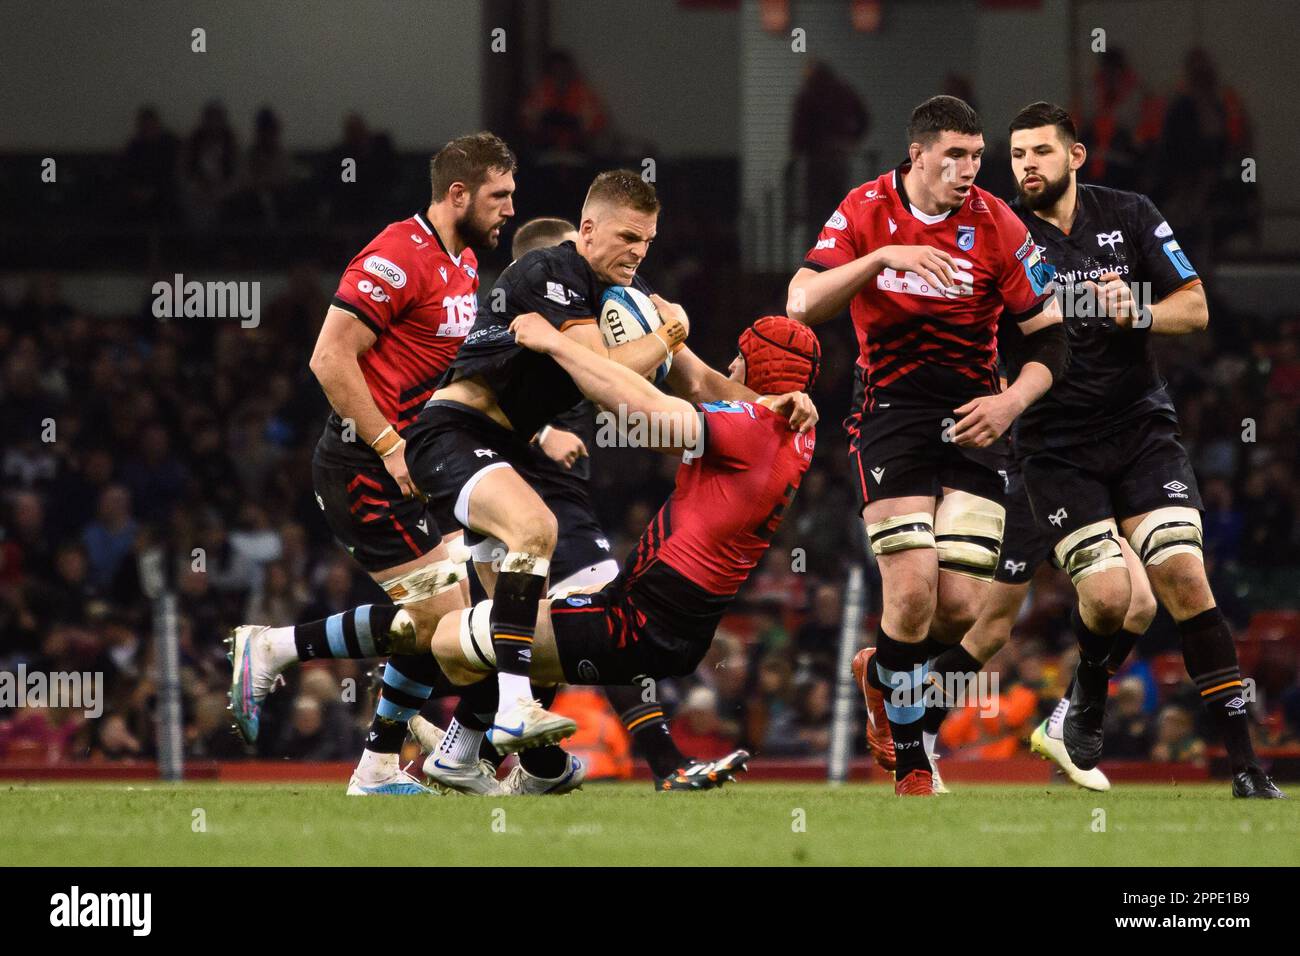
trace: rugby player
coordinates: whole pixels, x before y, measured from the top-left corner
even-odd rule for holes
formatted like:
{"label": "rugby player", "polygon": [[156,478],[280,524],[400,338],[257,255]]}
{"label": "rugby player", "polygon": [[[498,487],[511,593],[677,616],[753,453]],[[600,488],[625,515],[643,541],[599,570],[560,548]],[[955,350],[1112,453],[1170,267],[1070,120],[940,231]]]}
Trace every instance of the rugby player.
{"label": "rugby player", "polygon": [[[497,666],[498,708],[486,736],[501,754],[554,743],[576,730],[574,722],[547,710],[532,694],[529,678],[537,604],[543,596],[557,534],[556,518],[523,476],[531,461],[528,440],[556,415],[576,405],[583,395],[552,358],[518,347],[508,327],[516,316],[534,311],[580,345],[646,376],[674,355],[667,383],[674,392],[698,401],[730,399],[748,390],[706,366],[685,345],[689,322],[683,309],[652,295],[664,323],[650,334],[612,349],[606,348],[595,317],[604,290],[613,284],[649,290],[636,274],[656,234],[659,203],[653,187],[632,171],[618,170],[596,176],[582,209],[579,241],[533,251],[504,272],[441,385],[411,427],[408,458],[416,484],[480,542],[494,538],[506,552],[497,572],[489,625]],[[792,427],[811,427],[812,405],[805,395],[782,396],[782,406],[793,410]]]}
{"label": "rugby player", "polygon": [[[620,567],[609,554],[609,540],[596,515],[587,488],[590,472],[587,447],[595,440],[594,407],[586,399],[542,428],[533,440],[532,463],[525,477],[557,518],[557,543],[550,570],[548,598],[604,586],[616,577]],[[496,687],[482,681],[471,689],[439,685],[434,697],[464,691],[446,732],[427,719],[413,719],[409,729],[429,755],[422,769],[439,786],[481,796],[503,793],[495,774],[503,756],[484,741],[476,752],[472,746],[488,728],[497,704]],[[716,760],[700,761],[684,756],[674,743],[662,705],[643,699],[643,687],[611,686],[604,690],[619,718],[649,764],[657,791],[710,789],[723,784],[745,769],[749,753],[740,749]],[[576,227],[560,217],[533,219],[519,227],[512,242],[512,258],[517,261],[530,251],[580,239]],[[529,776],[512,773],[505,782],[505,793],[531,793],[525,785],[537,780],[552,780],[574,767],[560,751],[549,757],[538,748],[525,751],[522,759]],[[504,557],[504,547],[488,540],[474,569],[489,598],[492,594],[496,575],[490,562]],[[586,768],[577,768],[566,784],[579,785]]]}
{"label": "rugby player", "polygon": [[[673,494],[651,522],[617,580],[598,591],[541,602],[535,619],[533,677],[537,683],[634,684],[643,679],[691,674],[706,653],[719,620],[769,544],[796,493],[814,451],[815,431],[798,432],[777,409],[781,406],[767,394],[812,388],[821,354],[814,333],[784,316],[761,318],[740,337],[738,355],[728,370],[739,399],[695,404],[660,392],[642,377],[571,340],[540,315],[519,315],[510,327],[520,346],[552,357],[588,397],[604,407],[626,407],[630,419],[670,421],[675,427],[659,429],[660,451],[682,455]],[[432,646],[447,676],[456,683],[471,684],[496,667],[490,627],[492,601],[443,617]]]}
{"label": "rugby player", "polygon": [[[931,672],[944,683],[955,677],[970,680],[1008,641],[1035,573],[1050,554],[1052,540],[1036,525],[1022,476],[1012,455],[1006,461],[1005,527],[998,564],[988,595],[972,628],[957,645],[942,652],[931,663]],[[1109,673],[1115,673],[1154,617],[1157,605],[1142,565],[1125,540],[1118,541],[1128,567],[1133,587],[1128,609],[1117,643],[1106,663]],[[1054,761],[1071,781],[1084,788],[1102,792],[1110,790],[1110,782],[1100,768],[1081,770],[1071,761],[1062,741],[1061,725],[1069,705],[1070,686],[1051,713],[1032,733],[1029,741],[1034,752]],[[935,793],[946,792],[937,769],[936,741],[949,705],[927,704],[923,742],[934,769]],[[1001,329],[999,350],[1013,367],[1017,366],[1018,332],[1013,325]],[[864,688],[879,723],[884,723],[882,695],[869,686]],[[877,750],[885,750],[878,760],[885,769],[893,769],[891,752],[877,744]]]}
{"label": "rugby player", "polygon": [[[1058,308],[1046,294],[1046,274],[1031,236],[1004,202],[974,185],[985,143],[976,111],[956,97],[936,96],[919,105],[910,116],[908,156],[897,168],[852,190],[829,219],[789,286],[788,314],[812,325],[831,319],[848,304],[861,348],[853,409],[846,422],[861,514],[882,579],[883,611],[874,648],[858,664],[864,680],[889,691],[885,710],[897,766],[896,793],[909,797],[933,794],[933,771],[924,749],[923,692],[927,659],[962,639],[982,605],[997,562],[1004,520],[997,442],[1015,418],[1045,393],[1066,364],[1066,345]],[[1026,359],[1018,376],[1002,391],[995,371],[995,333],[1000,321],[1017,324],[1025,337]],[[869,738],[885,729],[869,727]]]}
{"label": "rugby player", "polygon": [[294,627],[240,626],[229,639],[233,669],[231,705],[237,729],[249,743],[257,739],[261,706],[278,673],[291,662],[320,658],[394,656],[385,670],[383,691],[362,758],[348,786],[351,795],[427,792],[399,768],[397,755],[406,735],[406,724],[430,693],[437,669],[429,665],[427,638],[444,612],[468,605],[467,576],[456,526],[449,512],[429,507],[410,475],[405,436],[475,320],[478,277],[474,247],[495,248],[501,227],[513,213],[515,156],[500,138],[486,131],[452,140],[430,162],[432,197],[427,209],[385,228],[348,264],[326,315],[310,363],[333,408],[312,460],[315,495],[336,538],[392,599],[393,605],[367,605]]}
{"label": "rugby player", "polygon": [[1209,311],[1202,283],[1157,207],[1144,195],[1078,183],[1077,174],[1088,154],[1067,111],[1042,101],[1025,107],[1010,123],[1012,166],[1019,190],[1018,211],[1053,269],[1063,303],[1070,348],[1070,371],[1018,424],[1016,452],[1033,513],[1059,564],[1070,575],[1079,599],[1072,618],[1081,656],[1060,733],[1073,764],[1087,771],[1097,765],[1102,753],[1102,725],[1111,667],[1128,652],[1134,637],[1125,626],[1141,583],[1132,573],[1120,541],[1125,538],[1145,570],[1155,596],[1178,624],[1186,668],[1225,747],[1233,775],[1232,794],[1246,799],[1284,796],[1258,765],[1250,737],[1245,693],[1231,631],[1211,592],[1203,565],[1200,496],[1189,458],[1179,442],[1178,418],[1152,353],[1151,335],[1186,335],[1206,328]]}

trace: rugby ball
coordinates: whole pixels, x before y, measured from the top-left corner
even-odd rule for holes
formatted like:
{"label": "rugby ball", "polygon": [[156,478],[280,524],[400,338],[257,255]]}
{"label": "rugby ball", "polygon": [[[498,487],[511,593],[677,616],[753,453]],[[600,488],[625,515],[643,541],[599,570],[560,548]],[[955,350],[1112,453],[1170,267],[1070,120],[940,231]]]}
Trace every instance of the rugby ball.
{"label": "rugby ball", "polygon": [[[650,334],[662,325],[662,320],[653,303],[646,294],[632,287],[612,286],[603,293],[600,305],[599,326],[606,346],[612,348],[631,342]],[[661,381],[671,366],[671,354],[668,359],[656,370],[655,381]]]}

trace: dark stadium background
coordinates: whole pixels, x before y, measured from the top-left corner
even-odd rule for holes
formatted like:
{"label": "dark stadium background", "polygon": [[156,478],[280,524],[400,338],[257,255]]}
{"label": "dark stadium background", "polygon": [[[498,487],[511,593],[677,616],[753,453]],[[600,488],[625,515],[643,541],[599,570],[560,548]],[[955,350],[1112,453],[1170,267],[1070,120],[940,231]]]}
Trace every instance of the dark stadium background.
{"label": "dark stadium background", "polygon": [[[380,227],[427,204],[427,157],[451,136],[485,127],[505,136],[520,156],[516,224],[538,214],[574,217],[593,172],[616,165],[652,171],[665,208],[643,276],[692,315],[692,347],[723,367],[744,324],[783,307],[785,285],[822,222],[847,189],[899,161],[909,109],[936,91],[962,94],[982,111],[989,148],[979,182],[1007,197],[1006,120],[1027,101],[1050,98],[1073,108],[1093,158],[1085,179],[1151,193],[1208,283],[1210,332],[1159,344],[1206,500],[1207,553],[1215,590],[1236,629],[1244,671],[1256,679],[1258,744],[1300,749],[1300,536],[1297,532],[1300,214],[1294,186],[1300,104],[1289,39],[1300,33],[1300,7],[1260,0],[925,0],[749,2],[649,0],[618,7],[593,0],[267,4],[239,0],[218,6],[57,2],[0,6],[0,436],[0,670],[104,671],[109,703],[96,722],[70,711],[0,708],[0,766],[112,764],[155,756],[156,658],[135,555],[163,543],[178,563],[186,757],[197,760],[249,758],[226,729],[224,635],[233,624],[307,621],[383,596],[332,542],[310,491],[310,458],[327,406],[306,362],[340,269]],[[863,556],[851,510],[839,420],[847,409],[855,347],[846,318],[819,328],[827,359],[816,397],[822,416],[820,450],[795,507],[697,676],[668,688],[682,749],[705,756],[743,745],[769,757],[824,759],[846,567]],[[1000,667],[1006,700],[999,720],[950,719],[947,758],[1023,759],[1024,738],[1073,670],[1066,620],[1071,592],[1058,572],[1044,571]],[[1118,682],[1109,757],[1199,762],[1199,715],[1169,620],[1161,616]],[[273,699],[256,757],[351,761],[372,708],[363,669],[337,661],[298,671]],[[621,557],[670,488],[673,462],[640,452],[596,450],[594,496]],[[260,321],[154,318],[150,286],[179,272],[187,279],[260,282]],[[582,111],[550,108],[545,78],[569,70]],[[484,292],[508,260],[509,230],[498,253],[482,256]],[[1188,70],[1215,73],[1205,97],[1187,97]],[[340,182],[342,159],[357,159],[357,182]],[[345,678],[359,681],[354,703],[339,699]],[[192,549],[204,548],[206,571],[191,571]],[[194,28],[204,29],[205,52],[192,50]]]}

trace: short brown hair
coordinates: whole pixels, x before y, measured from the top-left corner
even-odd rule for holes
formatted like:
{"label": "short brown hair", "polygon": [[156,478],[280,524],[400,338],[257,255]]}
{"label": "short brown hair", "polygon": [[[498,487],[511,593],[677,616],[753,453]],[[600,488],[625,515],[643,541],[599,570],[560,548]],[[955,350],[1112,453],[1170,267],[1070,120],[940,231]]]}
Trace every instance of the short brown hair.
{"label": "short brown hair", "polygon": [[618,169],[599,173],[592,183],[583,204],[584,211],[595,202],[608,202],[644,213],[658,213],[660,205],[654,186],[647,182],[635,171],[624,169]]}
{"label": "short brown hair", "polygon": [[908,143],[916,143],[928,148],[942,132],[949,131],[970,135],[982,134],[982,123],[977,113],[969,104],[957,97],[946,95],[937,95],[925,101],[912,111],[907,131]]}
{"label": "short brown hair", "polygon": [[576,227],[565,219],[550,217],[539,217],[526,222],[516,230],[512,244],[512,257],[517,259],[534,250],[558,244],[567,233],[576,232]]}
{"label": "short brown hair", "polygon": [[1055,126],[1066,145],[1071,146],[1078,141],[1078,137],[1075,124],[1069,112],[1061,106],[1043,101],[1039,101],[1025,106],[1012,120],[1009,126],[1009,132],[1028,129],[1034,129],[1046,126]]}
{"label": "short brown hair", "polygon": [[487,180],[490,171],[514,172],[517,167],[515,155],[503,140],[491,132],[484,131],[459,137],[449,142],[433,156],[430,162],[430,177],[433,201],[437,202],[444,198],[454,182],[461,182],[472,193]]}

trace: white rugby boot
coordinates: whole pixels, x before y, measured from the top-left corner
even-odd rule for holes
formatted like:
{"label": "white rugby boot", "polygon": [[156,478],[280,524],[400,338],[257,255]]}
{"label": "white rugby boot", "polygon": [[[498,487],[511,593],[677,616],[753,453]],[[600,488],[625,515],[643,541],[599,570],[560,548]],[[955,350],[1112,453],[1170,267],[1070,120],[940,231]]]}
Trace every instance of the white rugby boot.
{"label": "white rugby boot", "polygon": [[493,724],[487,731],[487,739],[502,755],[556,743],[576,732],[577,724],[571,719],[547,710],[537,700],[527,697],[519,697],[513,705],[498,711]]}
{"label": "white rugby boot", "polygon": [[568,768],[557,778],[543,778],[531,774],[520,765],[516,765],[501,784],[501,794],[509,796],[554,795],[566,794],[581,788],[587,772],[586,763],[574,755],[568,754]]}

